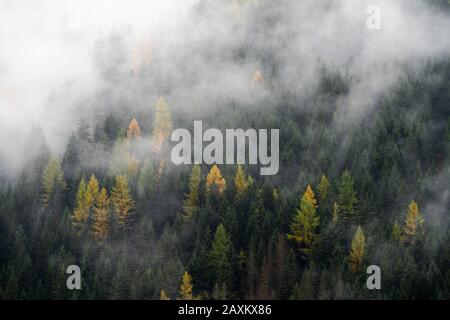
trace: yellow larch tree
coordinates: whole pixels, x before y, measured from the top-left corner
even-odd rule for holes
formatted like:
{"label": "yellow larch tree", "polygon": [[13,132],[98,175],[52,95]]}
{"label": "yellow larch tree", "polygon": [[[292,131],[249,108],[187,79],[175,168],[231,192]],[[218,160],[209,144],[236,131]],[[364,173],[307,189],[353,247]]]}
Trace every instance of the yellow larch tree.
{"label": "yellow larch tree", "polygon": [[209,193],[212,190],[216,191],[221,194],[225,191],[226,185],[226,181],[223,177],[219,168],[214,164],[207,176],[206,183],[206,188]]}
{"label": "yellow larch tree", "polygon": [[106,239],[108,232],[108,213],[109,201],[106,188],[103,187],[101,191],[98,194],[95,200],[95,206],[93,212],[93,218],[92,231],[95,239],[100,242]]}
{"label": "yellow larch tree", "polygon": [[169,138],[173,130],[173,123],[170,111],[168,105],[163,97],[160,97],[156,104],[156,108],[155,113],[153,124],[153,138],[155,139],[156,149],[159,152],[164,141]]}
{"label": "yellow larch tree", "polygon": [[234,182],[236,190],[236,194],[237,198],[241,198],[246,194],[248,189],[251,185],[253,181],[251,177],[250,176],[246,177],[244,170],[240,164],[239,164],[234,178]]}
{"label": "yellow larch tree", "polygon": [[133,118],[130,123],[127,132],[127,138],[130,142],[131,141],[134,139],[140,139],[141,137],[141,130],[139,126],[138,121],[134,118]]}
{"label": "yellow larch tree", "polygon": [[405,219],[405,223],[402,230],[402,236],[401,238],[403,242],[412,244],[424,234],[423,223],[424,223],[424,219],[422,215],[417,204],[413,199],[408,206],[407,214]]}
{"label": "yellow larch tree", "polygon": [[251,84],[251,87],[254,88],[258,87],[258,86],[262,85],[264,79],[262,74],[260,70],[256,70],[253,76]]}
{"label": "yellow larch tree", "polygon": [[111,200],[113,205],[114,211],[117,217],[119,226],[123,229],[128,226],[131,221],[132,215],[132,211],[134,208],[134,201],[131,196],[131,193],[127,178],[122,175],[118,175],[115,179],[115,183],[111,193]]}
{"label": "yellow larch tree", "polygon": [[163,289],[161,289],[160,294],[160,300],[170,300],[166,293]]}
{"label": "yellow larch tree", "polygon": [[180,300],[193,300],[193,292],[192,294],[193,287],[192,282],[192,278],[187,271],[185,271],[182,277],[182,279],[179,292],[180,292]]}
{"label": "yellow larch tree", "polygon": [[308,255],[317,237],[317,228],[320,223],[320,219],[317,213],[314,196],[311,192],[312,190],[308,184],[308,186],[300,201],[300,207],[296,210],[296,214],[290,228],[292,232],[288,234],[288,239],[295,241],[299,246],[301,251],[304,255]]}
{"label": "yellow larch tree", "polygon": [[308,184],[306,189],[305,196],[307,196],[310,200],[314,207],[315,208],[317,208],[317,201],[315,197],[315,194],[311,186],[311,185]]}
{"label": "yellow larch tree", "polygon": [[362,229],[359,225],[358,227],[351,244],[351,248],[349,252],[349,260],[350,266],[353,272],[357,272],[359,269],[363,261],[365,250],[365,237]]}

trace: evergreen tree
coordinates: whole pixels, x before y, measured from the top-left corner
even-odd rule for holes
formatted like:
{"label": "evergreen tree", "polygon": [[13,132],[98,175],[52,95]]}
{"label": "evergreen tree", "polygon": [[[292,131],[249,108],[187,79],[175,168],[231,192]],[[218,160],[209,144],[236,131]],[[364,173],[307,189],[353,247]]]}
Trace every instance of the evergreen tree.
{"label": "evergreen tree", "polygon": [[199,197],[199,190],[201,178],[201,170],[199,165],[193,165],[191,174],[189,178],[189,193],[185,195],[185,199],[183,205],[183,210],[185,218],[191,218],[196,209],[198,205]]}
{"label": "evergreen tree", "polygon": [[78,190],[76,194],[76,206],[73,213],[72,218],[73,227],[76,235],[78,235],[82,229],[89,215],[89,206],[86,202],[86,198],[87,186],[84,176],[83,176],[79,184]]}
{"label": "evergreen tree", "polygon": [[52,200],[56,200],[55,197],[56,196],[64,191],[67,187],[64,177],[64,173],[62,172],[61,165],[59,159],[55,157],[51,157],[44,171],[41,179],[42,191],[42,200],[44,207],[48,206]]}
{"label": "evergreen tree", "polygon": [[318,193],[320,202],[324,202],[328,197],[329,194],[330,184],[326,176],[324,174],[321,178],[318,188]]}
{"label": "evergreen tree", "polygon": [[227,288],[231,288],[233,281],[233,268],[232,264],[233,254],[233,249],[231,241],[223,225],[221,223],[217,228],[212,244],[210,253],[210,257],[212,269],[215,275],[215,281],[220,287],[222,284],[226,284]]}
{"label": "evergreen tree", "polygon": [[358,221],[356,216],[357,214],[356,208],[358,201],[357,195],[353,185],[353,180],[348,170],[345,170],[342,176],[339,188],[338,199],[337,203],[338,205],[338,215],[345,219],[349,220],[352,222]]}

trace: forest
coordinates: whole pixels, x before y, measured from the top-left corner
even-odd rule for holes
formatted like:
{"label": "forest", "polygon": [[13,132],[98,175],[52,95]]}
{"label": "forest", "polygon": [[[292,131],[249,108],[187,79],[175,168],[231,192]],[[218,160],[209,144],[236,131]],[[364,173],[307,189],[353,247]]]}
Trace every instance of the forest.
{"label": "forest", "polygon": [[[282,299],[306,300],[353,299],[450,299],[450,42],[449,37],[450,3],[445,0],[400,2],[400,6],[411,5],[416,15],[400,10],[405,23],[416,19],[422,28],[413,28],[408,38],[403,30],[392,30],[386,17],[386,31],[367,30],[364,1],[360,4],[361,18],[350,17],[335,1],[200,0],[192,7],[176,37],[159,42],[148,36],[136,36],[130,26],[120,26],[97,38],[91,56],[97,85],[71,102],[67,120],[76,115],[76,121],[59,123],[57,134],[68,136],[63,148],[56,151],[46,129],[34,124],[23,140],[22,168],[18,172],[9,170],[10,148],[0,148],[0,299],[152,299],[161,300]],[[260,164],[174,164],[169,156],[174,145],[170,136],[176,128],[185,128],[193,134],[193,121],[202,121],[204,128],[279,129],[279,171],[274,175],[260,175]],[[71,92],[70,82],[52,90],[43,112],[47,117],[66,104]],[[66,268],[72,264],[81,267],[82,290],[68,290]],[[368,290],[366,268],[375,264],[381,269],[381,290]],[[446,22],[440,35],[435,33],[439,19]],[[387,39],[394,39],[396,50],[384,46]],[[319,26],[326,19],[339,26]],[[385,38],[372,32],[393,32]],[[303,23],[295,24],[300,13]]]}

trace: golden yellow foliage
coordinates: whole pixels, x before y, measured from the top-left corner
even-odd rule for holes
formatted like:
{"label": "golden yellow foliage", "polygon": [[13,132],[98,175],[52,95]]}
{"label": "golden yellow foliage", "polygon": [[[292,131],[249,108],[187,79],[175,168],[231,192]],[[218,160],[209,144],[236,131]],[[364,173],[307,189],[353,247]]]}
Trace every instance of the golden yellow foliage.
{"label": "golden yellow foliage", "polygon": [[118,221],[119,226],[122,228],[126,227],[127,223],[131,220],[132,211],[134,208],[134,201],[131,196],[128,181],[126,177],[122,175],[118,175],[115,179],[115,184],[112,191],[111,195],[111,199],[114,209],[115,214],[117,215]]}
{"label": "golden yellow foliage", "polygon": [[222,194],[225,190],[226,186],[226,182],[224,178],[222,176],[220,169],[214,164],[207,176],[206,184],[207,190],[209,193],[213,187],[218,193]]}
{"label": "golden yellow foliage", "polygon": [[100,242],[106,239],[108,232],[108,210],[109,202],[106,189],[103,187],[101,191],[98,194],[95,200],[95,205],[94,209],[92,231],[95,239]]}
{"label": "golden yellow foliage", "polygon": [[417,204],[413,199],[408,206],[407,214],[405,220],[405,224],[403,228],[402,241],[413,244],[417,238],[421,237],[424,232],[423,227],[424,219],[422,215]]}
{"label": "golden yellow foliage", "polygon": [[160,300],[170,300],[165,291],[163,290],[161,290],[160,293]]}
{"label": "golden yellow foliage", "polygon": [[185,271],[182,277],[182,281],[180,285],[180,300],[193,300],[193,296],[192,291],[193,287],[192,282],[192,278],[187,271]]}
{"label": "golden yellow foliage", "polygon": [[130,142],[133,139],[137,139],[141,138],[141,130],[137,121],[135,118],[133,118],[130,123],[127,132],[127,138]]}
{"label": "golden yellow foliage", "polygon": [[264,79],[262,74],[260,70],[258,68],[254,74],[252,79],[251,86],[253,88],[255,88],[261,85]]}
{"label": "golden yellow foliage", "polygon": [[351,268],[353,272],[357,272],[359,269],[362,263],[364,257],[365,249],[365,237],[361,227],[359,225],[351,244],[351,248],[349,254],[349,261]]}
{"label": "golden yellow foliage", "polygon": [[238,198],[242,198],[247,192],[248,189],[252,183],[252,178],[250,177],[246,177],[245,173],[241,165],[239,164],[237,168],[237,169],[234,180],[236,191],[236,195]]}

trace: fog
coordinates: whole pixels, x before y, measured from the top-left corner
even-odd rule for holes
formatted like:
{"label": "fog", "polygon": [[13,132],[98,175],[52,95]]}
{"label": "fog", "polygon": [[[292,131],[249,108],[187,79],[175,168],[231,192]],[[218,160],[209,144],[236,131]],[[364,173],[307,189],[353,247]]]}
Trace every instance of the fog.
{"label": "fog", "polygon": [[[243,105],[256,105],[263,100],[274,104],[287,91],[300,100],[316,88],[320,66],[341,72],[352,80],[349,93],[341,102],[334,119],[338,129],[350,125],[372,110],[380,94],[386,93],[403,75],[405,64],[417,70],[425,61],[447,57],[450,53],[450,20],[447,13],[440,12],[419,1],[414,4],[407,0],[363,1],[358,0],[326,1],[309,0],[299,1],[283,0],[211,1],[199,7],[197,0],[131,1],[83,0],[64,1],[48,0],[2,0],[0,5],[0,161],[4,173],[17,174],[30,156],[26,146],[33,128],[41,128],[51,152],[62,154],[70,135],[82,117],[89,117],[93,104],[100,109],[119,107],[110,101],[124,100],[136,104],[136,108],[151,108],[161,94],[165,96],[175,115],[199,114],[215,108],[217,101],[229,99]],[[151,72],[143,76],[140,85],[126,86],[126,80],[133,65],[133,51],[139,44]],[[381,30],[368,30],[366,23],[369,15],[366,11],[369,5],[377,5],[381,11]],[[267,85],[255,96],[250,84],[255,70],[261,70]],[[273,58],[280,70],[271,75],[259,52],[268,49],[273,51]],[[245,58],[237,62],[235,56],[241,46],[247,50]],[[98,93],[109,89],[109,101],[99,101]],[[96,56],[99,46],[107,46],[105,55]],[[266,30],[260,21],[271,21],[272,28]],[[114,33],[122,42],[108,41]],[[113,67],[112,77],[108,67],[102,69],[101,64]],[[115,46],[124,53],[116,56]]]}

